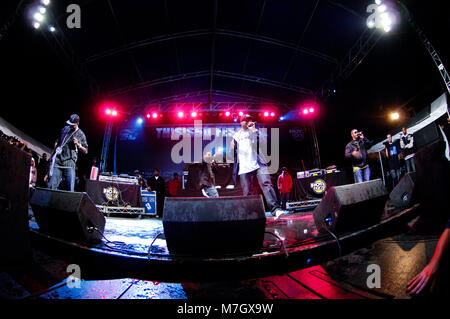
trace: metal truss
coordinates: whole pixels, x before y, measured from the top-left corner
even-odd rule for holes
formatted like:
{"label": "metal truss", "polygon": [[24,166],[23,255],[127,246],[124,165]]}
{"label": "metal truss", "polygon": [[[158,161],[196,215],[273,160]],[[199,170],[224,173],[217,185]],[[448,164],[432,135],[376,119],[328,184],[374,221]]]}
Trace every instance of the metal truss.
{"label": "metal truss", "polygon": [[25,0],[21,0],[16,7],[13,14],[6,20],[6,22],[1,25],[0,30],[0,40],[7,34],[10,28],[15,22],[18,17],[24,8],[24,6]]}
{"label": "metal truss", "polygon": [[89,86],[92,95],[99,95],[99,88],[95,80],[87,71],[84,65],[80,61],[76,55],[71,45],[67,39],[63,31],[63,28],[61,28],[51,11],[52,10],[47,11],[57,30],[57,32],[50,32],[50,34],[45,30],[41,30],[41,32],[44,36],[47,41],[55,51],[59,51],[62,52],[66,62],[68,62],[72,67],[78,74],[82,80],[86,80]]}
{"label": "metal truss", "polygon": [[347,79],[350,75],[364,59],[369,53],[380,39],[382,35],[380,31],[373,29],[365,28],[362,34],[340,63],[333,73],[316,93],[316,94],[326,98],[333,92],[337,84]]}
{"label": "metal truss", "polygon": [[117,207],[113,206],[100,205],[96,205],[96,206],[99,210],[99,211],[108,216],[111,214],[124,214],[151,215],[157,215],[155,214],[146,214],[145,212],[145,208],[138,207],[134,207],[118,206]]}
{"label": "metal truss", "polygon": [[[140,89],[151,87],[158,85],[194,78],[209,76],[211,76],[210,70],[209,70],[180,74],[161,78],[149,81],[146,81],[111,91],[105,94],[108,96],[115,96],[119,95]],[[251,75],[235,73],[217,70],[215,70],[213,75],[221,77],[237,79],[261,84],[269,86],[276,87],[312,96],[315,95],[313,91],[309,89],[285,83],[267,79],[260,77]]]}
{"label": "metal truss", "polygon": [[99,172],[103,172],[106,170],[106,166],[107,162],[109,148],[111,135],[113,123],[112,121],[108,121],[106,124],[104,136],[103,141],[101,157],[99,170],[101,171]]}
{"label": "metal truss", "polygon": [[85,59],[83,63],[86,64],[91,63],[97,60],[123,52],[141,47],[152,45],[156,43],[191,37],[197,37],[205,35],[213,35],[213,34],[231,37],[247,39],[282,47],[313,56],[333,64],[337,64],[338,60],[335,58],[320,52],[304,47],[298,47],[297,44],[275,39],[269,37],[236,31],[223,29],[216,29],[214,32],[209,29],[198,29],[189,31],[163,35],[147,39],[124,45],[120,47],[105,51],[101,53],[93,55]]}
{"label": "metal truss", "polygon": [[267,79],[255,76],[244,74],[235,73],[217,70],[215,73],[217,77],[218,76],[228,78],[239,79],[251,82],[253,82],[284,89],[289,90],[308,95],[314,96],[314,92],[310,89],[297,86],[277,81]]}
{"label": "metal truss", "polygon": [[[247,109],[254,111],[260,111],[262,105],[269,105],[275,109],[282,111],[288,111],[292,109],[293,105],[273,100],[250,95],[227,91],[218,90],[214,90],[211,92],[208,90],[199,90],[170,96],[159,99],[150,100],[143,103],[135,104],[130,106],[136,113],[141,112],[147,108],[154,107],[163,112],[168,111],[176,104],[178,106],[189,106],[196,110],[207,111],[214,111],[233,110],[238,108]],[[214,97],[220,97],[222,101],[215,101]],[[231,101],[223,101],[223,99],[228,97]],[[197,102],[184,102],[184,101],[195,100]],[[208,100],[210,93],[212,97],[211,101]],[[183,102],[177,104],[177,101],[183,101]],[[204,101],[200,101],[203,97]]]}
{"label": "metal truss", "polygon": [[[432,45],[424,33],[419,27],[413,18],[406,6],[399,0],[398,3],[403,10],[411,26],[427,50],[429,54],[436,66],[441,75],[448,93],[450,93],[450,77],[442,61],[437,52]],[[448,110],[447,108],[447,113],[450,114]]]}

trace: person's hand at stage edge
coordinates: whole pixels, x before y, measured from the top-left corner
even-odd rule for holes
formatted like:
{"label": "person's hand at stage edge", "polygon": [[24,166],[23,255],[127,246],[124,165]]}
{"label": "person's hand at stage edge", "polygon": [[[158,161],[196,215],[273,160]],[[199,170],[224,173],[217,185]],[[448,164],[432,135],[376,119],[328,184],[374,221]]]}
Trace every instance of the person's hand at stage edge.
{"label": "person's hand at stage edge", "polygon": [[439,269],[439,264],[435,262],[430,262],[422,271],[407,284],[407,292],[412,295],[418,295],[427,287],[429,287],[429,292],[433,292],[436,281],[436,279]]}
{"label": "person's hand at stage edge", "polygon": [[436,283],[439,276],[439,272],[441,267],[441,263],[445,256],[448,252],[448,248],[450,243],[450,221],[449,221],[436,246],[433,256],[431,260],[425,268],[415,277],[408,283],[406,289],[409,294],[413,295],[417,295],[424,291],[425,288],[430,287],[426,291],[433,293],[435,290]]}

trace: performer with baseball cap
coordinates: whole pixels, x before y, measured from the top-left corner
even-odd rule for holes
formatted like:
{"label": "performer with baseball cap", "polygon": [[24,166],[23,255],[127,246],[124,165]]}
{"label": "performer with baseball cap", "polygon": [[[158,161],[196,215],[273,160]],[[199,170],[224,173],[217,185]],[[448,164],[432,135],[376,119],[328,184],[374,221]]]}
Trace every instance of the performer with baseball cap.
{"label": "performer with baseball cap", "polygon": [[286,212],[281,209],[279,203],[278,205],[276,194],[268,171],[267,162],[263,157],[262,153],[258,151],[258,137],[259,131],[255,127],[255,123],[253,117],[247,114],[240,117],[240,122],[241,128],[233,135],[233,139],[231,143],[231,149],[237,148],[237,163],[235,163],[235,174],[239,175],[240,181],[244,196],[248,196],[250,193],[254,178],[256,177],[260,186],[272,215],[277,218]]}
{"label": "performer with baseball cap", "polygon": [[76,165],[78,157],[78,151],[84,154],[88,154],[88,146],[84,132],[79,127],[80,119],[77,114],[72,114],[66,123],[67,125],[62,129],[60,137],[55,143],[55,147],[53,153],[49,173],[51,177],[50,179],[49,186],[52,189],[59,189],[61,181],[63,177],[67,180],[68,190],[73,192],[75,188],[75,177]]}

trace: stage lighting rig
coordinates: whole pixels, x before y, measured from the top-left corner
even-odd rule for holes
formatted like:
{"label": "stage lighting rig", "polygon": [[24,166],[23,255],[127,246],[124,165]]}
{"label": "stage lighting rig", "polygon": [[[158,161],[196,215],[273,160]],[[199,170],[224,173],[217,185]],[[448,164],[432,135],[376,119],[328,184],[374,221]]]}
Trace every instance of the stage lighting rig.
{"label": "stage lighting rig", "polygon": [[371,13],[367,19],[367,26],[370,28],[375,28],[380,29],[387,33],[391,31],[397,20],[396,15],[396,11],[393,5],[388,1],[376,0],[375,3],[371,4],[367,7],[367,12]]}

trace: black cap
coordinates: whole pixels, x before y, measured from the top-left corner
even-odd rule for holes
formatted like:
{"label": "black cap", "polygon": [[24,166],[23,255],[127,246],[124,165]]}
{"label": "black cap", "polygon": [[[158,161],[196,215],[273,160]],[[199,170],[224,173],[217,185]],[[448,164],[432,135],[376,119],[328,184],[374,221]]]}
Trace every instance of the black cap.
{"label": "black cap", "polygon": [[67,121],[65,122],[69,125],[78,125],[80,121],[80,120],[79,116],[77,114],[73,114],[69,117],[71,118]]}
{"label": "black cap", "polygon": [[244,121],[254,121],[254,120],[253,116],[249,114],[246,114],[241,116],[239,121],[241,122]]}

